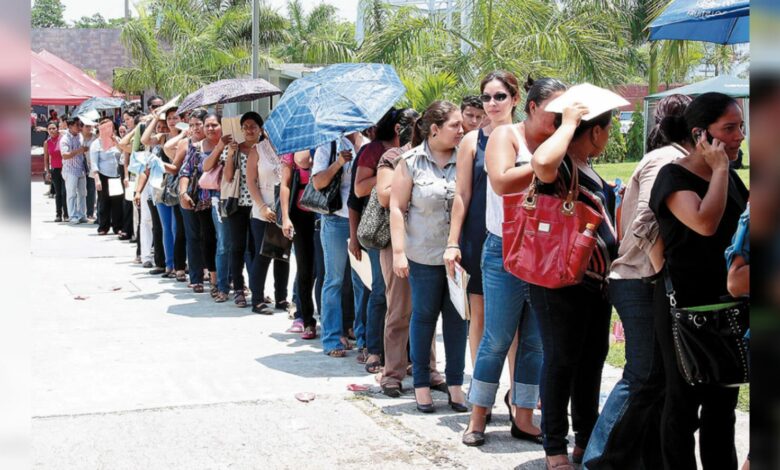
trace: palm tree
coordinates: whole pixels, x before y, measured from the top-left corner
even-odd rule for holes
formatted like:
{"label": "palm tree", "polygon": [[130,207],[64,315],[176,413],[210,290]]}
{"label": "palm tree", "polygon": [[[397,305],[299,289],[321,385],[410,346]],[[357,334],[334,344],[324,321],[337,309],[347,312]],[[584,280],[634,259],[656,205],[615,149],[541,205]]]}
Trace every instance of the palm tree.
{"label": "palm tree", "polygon": [[352,61],[356,45],[354,39],[354,26],[350,23],[340,21],[336,15],[336,7],[330,4],[322,3],[314,7],[307,15],[304,11],[300,0],[289,0],[287,5],[290,37],[288,42],[280,50],[282,56],[289,62],[299,62],[313,64],[325,64]]}
{"label": "palm tree", "polygon": [[[468,32],[449,25],[441,15],[430,15],[413,8],[390,9],[377,27],[377,22],[367,18],[367,38],[358,52],[358,60],[391,63],[404,74],[408,71],[419,69],[433,73],[450,72],[457,76],[461,88],[472,89],[479,76],[496,69],[506,69],[520,76],[555,76],[572,82],[587,81],[599,84],[610,84],[620,81],[628,75],[625,66],[626,50],[620,47],[622,27],[612,16],[592,6],[592,2],[553,2],[546,0],[465,0],[464,8],[470,8],[472,12],[471,24]],[[364,10],[376,19],[376,5]]]}
{"label": "palm tree", "polygon": [[[114,81],[115,88],[129,92],[152,90],[165,95],[186,94],[208,83],[221,79],[246,75],[251,67],[250,45],[252,25],[251,12],[247,1],[154,0],[138,7],[139,17],[128,22],[123,28],[121,39],[132,59],[133,66],[117,70]],[[260,8],[261,46],[270,47],[287,39],[286,21],[275,11],[266,6]],[[259,58],[267,65],[277,60],[266,53]]]}

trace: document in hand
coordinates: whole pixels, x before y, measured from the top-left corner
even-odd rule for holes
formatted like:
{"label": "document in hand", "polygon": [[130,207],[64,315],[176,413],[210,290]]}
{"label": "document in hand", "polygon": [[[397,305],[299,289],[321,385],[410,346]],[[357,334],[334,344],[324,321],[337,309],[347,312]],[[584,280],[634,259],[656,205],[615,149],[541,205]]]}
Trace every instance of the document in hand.
{"label": "document in hand", "polygon": [[234,141],[239,144],[244,142],[244,137],[240,122],[240,116],[236,116],[234,117],[226,117],[222,119],[221,124],[222,131],[222,135],[228,135],[232,136]]}
{"label": "document in hand", "polygon": [[[360,262],[352,254],[348,249],[350,264],[353,270],[354,269],[365,286],[370,290],[372,285],[372,274],[370,260],[367,252],[361,249],[362,254]],[[347,246],[349,246],[349,240],[347,240]]]}
{"label": "document in hand", "polygon": [[448,285],[450,298],[457,311],[464,320],[470,320],[470,306],[468,300],[467,286],[470,278],[470,276],[459,263],[455,263],[454,277],[447,276]]}
{"label": "document in hand", "polygon": [[108,192],[110,197],[122,195],[124,194],[124,188],[122,182],[122,178],[108,178]]}

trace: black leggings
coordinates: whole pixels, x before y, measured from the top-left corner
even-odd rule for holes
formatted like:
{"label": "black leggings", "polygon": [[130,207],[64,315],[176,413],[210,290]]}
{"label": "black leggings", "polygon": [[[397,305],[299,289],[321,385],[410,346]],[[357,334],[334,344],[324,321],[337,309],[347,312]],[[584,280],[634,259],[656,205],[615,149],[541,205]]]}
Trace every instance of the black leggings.
{"label": "black leggings", "polygon": [[204,265],[209,272],[216,272],[216,260],[215,262],[217,240],[216,239],[216,233],[211,214],[211,208],[204,210],[194,212],[200,222],[200,244]]}
{"label": "black leggings", "polygon": [[156,207],[154,203],[150,198],[146,201],[149,208],[152,220],[153,230],[152,229],[153,237],[154,261],[155,267],[160,268],[165,268],[165,253],[163,243],[163,235],[162,224]]}
{"label": "black leggings", "polygon": [[246,251],[252,206],[239,206],[237,211],[226,219],[229,227],[230,239],[230,245],[229,249],[230,255],[230,268],[234,291],[241,291],[245,286],[243,272],[245,263],[244,260],[244,252]]}
{"label": "black leggings", "polygon": [[305,325],[315,327],[313,295],[314,285],[315,243],[314,239],[315,233],[314,229],[315,217],[314,213],[300,210],[296,207],[291,209],[290,216],[295,232],[293,240],[296,262],[298,290],[297,294],[300,306],[300,313]]}
{"label": "black leggings", "polygon": [[185,228],[180,206],[178,204],[172,207],[176,224],[176,230],[174,244],[174,269],[177,271],[183,271],[187,268],[186,235]]}
{"label": "black leggings", "polygon": [[68,217],[68,214],[66,202],[66,192],[64,180],[62,176],[62,168],[54,168],[50,170],[51,178],[51,187],[55,195],[56,217],[64,217],[67,221]]}
{"label": "black leggings", "polygon": [[122,229],[123,219],[123,195],[112,196],[114,197],[109,196],[109,177],[99,174],[101,189],[98,194],[98,223],[99,221],[98,231],[103,232],[107,232],[111,227],[116,235]]}

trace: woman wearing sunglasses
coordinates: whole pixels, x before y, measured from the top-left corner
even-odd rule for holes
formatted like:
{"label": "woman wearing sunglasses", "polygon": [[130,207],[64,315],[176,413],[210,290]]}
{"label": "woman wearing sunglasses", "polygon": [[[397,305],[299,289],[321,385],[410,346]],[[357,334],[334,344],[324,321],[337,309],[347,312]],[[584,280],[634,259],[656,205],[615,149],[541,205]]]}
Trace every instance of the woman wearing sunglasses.
{"label": "woman wearing sunglasses", "polygon": [[[487,144],[485,165],[488,175],[485,207],[487,236],[482,249],[482,274],[485,286],[485,318],[484,334],[478,350],[468,400],[474,405],[469,426],[463,437],[463,444],[470,446],[479,446],[485,442],[484,430],[497,393],[504,360],[509,352],[510,390],[504,399],[510,413],[511,435],[516,438],[541,444],[541,431],[533,422],[533,412],[539,397],[540,372],[543,358],[541,341],[537,320],[529,302],[529,285],[504,269],[502,246],[503,202],[501,195],[523,191],[531,182],[532,172],[529,164],[533,152],[555,131],[555,115],[544,110],[547,103],[561,94],[566,88],[560,81],[547,78],[534,81],[529,78],[525,86],[527,93],[525,108],[526,121],[511,125],[511,112],[519,97],[515,80],[507,90],[515,92],[500,106],[493,105],[494,97],[486,108],[500,108],[503,113],[494,113],[493,125],[497,124],[496,119],[509,124],[495,127]],[[490,91],[493,87],[488,83],[485,89]],[[511,348],[516,337],[519,344]]]}

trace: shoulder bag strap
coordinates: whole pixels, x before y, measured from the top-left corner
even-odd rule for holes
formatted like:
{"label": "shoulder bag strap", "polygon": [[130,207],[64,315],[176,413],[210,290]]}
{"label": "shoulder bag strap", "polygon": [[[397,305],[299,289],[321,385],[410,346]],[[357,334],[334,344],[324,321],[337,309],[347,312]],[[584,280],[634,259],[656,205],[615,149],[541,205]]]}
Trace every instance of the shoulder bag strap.
{"label": "shoulder bag strap", "polygon": [[666,295],[669,300],[670,307],[675,308],[677,304],[676,297],[676,293],[673,287],[670,273],[667,264],[662,268]]}

